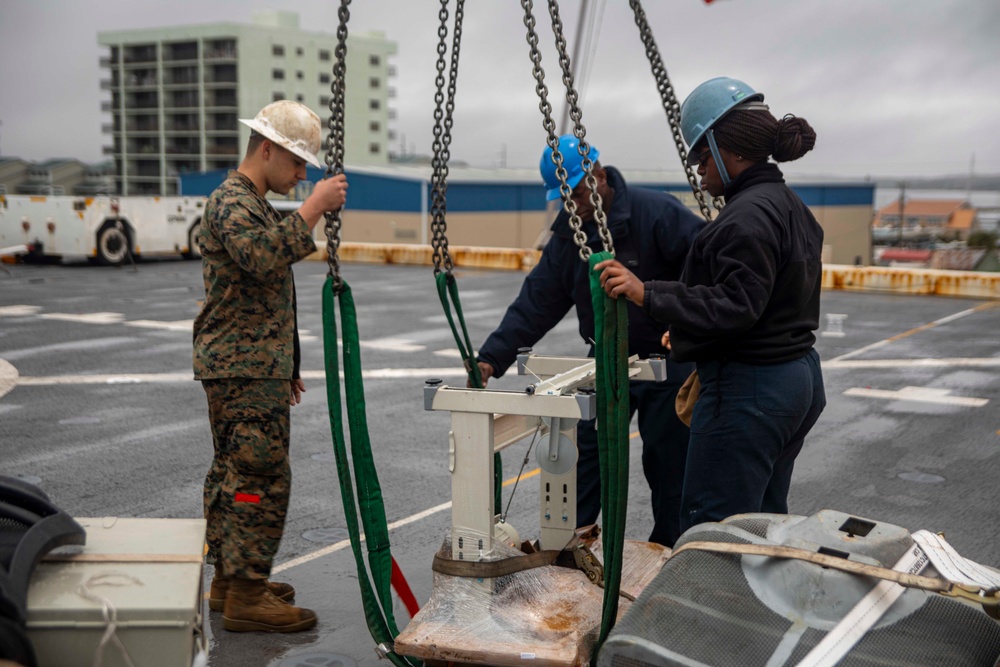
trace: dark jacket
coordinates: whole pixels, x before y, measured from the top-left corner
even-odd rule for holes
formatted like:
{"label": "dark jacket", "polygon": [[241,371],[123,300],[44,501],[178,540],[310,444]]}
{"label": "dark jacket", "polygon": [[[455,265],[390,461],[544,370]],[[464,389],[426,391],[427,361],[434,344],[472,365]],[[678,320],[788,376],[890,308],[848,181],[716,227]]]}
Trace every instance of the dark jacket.
{"label": "dark jacket", "polygon": [[647,282],[644,308],[657,320],[670,323],[672,359],[679,361],[724,360],[755,364],[779,363],[799,358],[812,348],[818,326],[822,269],[823,230],[809,210],[793,191],[785,185],[782,173],[775,164],[765,163],[748,168],[725,188],[726,204],[718,218],[706,227],[693,244],[679,282]]}
{"label": "dark jacket", "polygon": [[[594,320],[587,264],[580,258],[579,249],[574,242],[568,214],[563,210],[551,226],[553,236],[544,248],[539,262],[526,277],[518,297],[508,308],[499,327],[489,336],[479,351],[478,358],[493,365],[495,377],[501,377],[516,359],[518,348],[533,346],[568,313],[571,307],[576,306],[580,336],[589,344],[594,336]],[[674,197],[665,193],[639,188],[629,189],[618,169],[606,165],[607,181],[615,193],[607,220],[617,258],[642,280],[675,280],[679,277],[684,259],[692,242],[706,223]],[[629,353],[646,358],[652,353],[666,353],[659,342],[666,327],[629,302]],[[584,225],[590,247],[595,252],[603,249],[595,222],[587,221]],[[680,383],[692,369],[668,367],[668,377]]]}

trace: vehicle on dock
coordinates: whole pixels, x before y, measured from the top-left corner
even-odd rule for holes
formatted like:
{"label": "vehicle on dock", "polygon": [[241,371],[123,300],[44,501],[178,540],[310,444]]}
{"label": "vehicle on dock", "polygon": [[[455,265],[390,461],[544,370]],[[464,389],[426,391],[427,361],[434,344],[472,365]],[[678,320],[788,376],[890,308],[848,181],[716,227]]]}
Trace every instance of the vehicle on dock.
{"label": "vehicle on dock", "polygon": [[0,197],[0,246],[27,245],[27,250],[19,255],[29,261],[56,261],[85,258],[94,263],[106,265],[121,265],[140,257],[181,255],[186,258],[199,257],[197,235],[205,202],[205,197],[128,197],[98,196],[94,197],[13,195]]}

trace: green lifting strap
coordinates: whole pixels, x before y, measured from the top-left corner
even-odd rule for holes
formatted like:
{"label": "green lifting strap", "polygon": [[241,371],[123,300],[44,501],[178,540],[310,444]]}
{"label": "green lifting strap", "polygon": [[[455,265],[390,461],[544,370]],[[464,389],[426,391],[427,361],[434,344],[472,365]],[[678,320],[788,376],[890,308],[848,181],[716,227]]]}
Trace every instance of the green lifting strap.
{"label": "green lifting strap", "polygon": [[[343,429],[338,358],[338,337],[333,276],[328,276],[323,289],[324,346],[327,395],[334,449],[344,511],[356,564],[367,625],[374,640],[390,648],[399,632],[392,610],[391,581],[392,560],[382,493],[374,463],[367,424],[356,311],[350,286],[344,281],[337,295],[344,332],[343,340],[344,380],[351,445],[351,456],[358,489],[356,506]],[[368,559],[372,582],[367,575],[361,551],[358,513],[361,517],[368,550]],[[418,667],[420,661],[390,652],[386,656],[398,667]]]}
{"label": "green lifting strap", "polygon": [[627,305],[625,300],[608,297],[600,285],[600,272],[593,270],[597,263],[614,258],[610,252],[602,251],[589,256],[590,283],[595,323],[595,344],[597,419],[601,485],[602,531],[604,562],[604,592],[601,629],[594,653],[596,655],[616,621],[621,580],[629,470],[629,422],[628,333]]}
{"label": "green lifting strap", "polygon": [[[481,375],[464,318],[458,291],[457,281],[451,273],[443,271],[435,274],[435,278],[438,294],[446,317],[468,374],[469,385],[475,388],[483,388],[483,383]],[[500,453],[495,453],[494,460],[495,473],[494,478],[494,514],[500,513],[502,508],[502,483],[503,479],[502,460]],[[460,338],[455,319],[460,323],[462,335]],[[452,315],[452,304],[454,305],[455,316]]]}

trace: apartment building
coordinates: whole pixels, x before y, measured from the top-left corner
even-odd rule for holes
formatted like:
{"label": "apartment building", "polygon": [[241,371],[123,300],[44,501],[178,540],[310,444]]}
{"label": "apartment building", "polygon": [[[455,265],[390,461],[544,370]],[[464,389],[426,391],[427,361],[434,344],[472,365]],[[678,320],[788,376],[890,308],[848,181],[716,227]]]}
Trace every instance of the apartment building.
{"label": "apartment building", "polygon": [[[101,128],[111,139],[102,152],[114,158],[117,193],[124,195],[177,194],[179,174],[235,167],[243,154],[250,132],[237,118],[252,118],[261,107],[280,98],[301,101],[327,121],[336,44],[336,25],[328,26],[328,32],[302,31],[297,13],[285,11],[256,12],[250,24],[218,23],[98,33],[98,43],[109,50],[100,62],[107,75],[99,85],[111,96],[101,104],[112,120]],[[379,165],[388,163],[390,142],[396,138],[391,128],[394,66],[389,62],[397,47],[380,33],[348,34],[345,115],[345,162],[360,165]]]}

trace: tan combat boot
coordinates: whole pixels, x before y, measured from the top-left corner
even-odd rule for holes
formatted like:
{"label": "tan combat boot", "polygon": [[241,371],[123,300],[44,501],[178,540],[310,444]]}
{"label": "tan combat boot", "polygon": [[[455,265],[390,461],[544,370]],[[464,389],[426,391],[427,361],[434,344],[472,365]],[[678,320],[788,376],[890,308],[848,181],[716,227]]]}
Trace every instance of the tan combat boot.
{"label": "tan combat boot", "polygon": [[[209,608],[213,611],[223,611],[224,605],[232,578],[230,577],[223,577],[216,574],[212,579],[209,597]],[[267,583],[269,591],[283,601],[290,602],[295,596],[295,590],[290,584],[277,582],[272,582],[268,580]]]}
{"label": "tan combat boot", "polygon": [[223,626],[226,630],[238,632],[252,631],[275,632],[294,632],[306,630],[315,626],[317,621],[315,613],[310,610],[293,606],[281,600],[270,591],[266,580],[253,580],[233,578],[230,583],[223,610]]}

